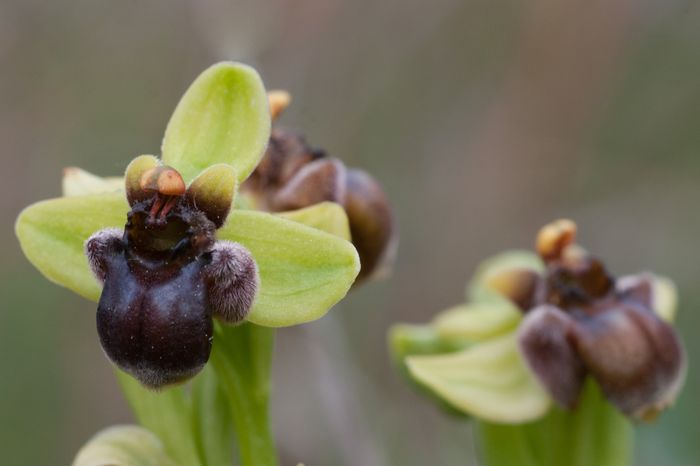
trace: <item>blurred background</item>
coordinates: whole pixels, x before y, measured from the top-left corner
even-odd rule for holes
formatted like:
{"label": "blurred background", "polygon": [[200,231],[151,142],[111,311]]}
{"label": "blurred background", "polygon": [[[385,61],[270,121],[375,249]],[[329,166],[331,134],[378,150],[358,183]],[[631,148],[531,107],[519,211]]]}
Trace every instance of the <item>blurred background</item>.
{"label": "blurred background", "polygon": [[275,362],[274,422],[283,465],[406,466],[477,465],[469,425],[446,417],[401,380],[387,356],[385,334],[396,321],[424,322],[443,308],[462,301],[465,282],[481,259],[509,247],[530,247],[539,225],[563,215],[579,221],[581,243],[604,257],[616,274],[651,269],[675,278],[681,293],[679,326],[692,361],[685,389],[677,405],[656,423],[639,427],[637,464],[644,466],[691,466],[700,462],[697,422],[700,417],[700,352],[700,264],[700,4],[689,0],[544,0],[535,2],[479,0],[355,0],[199,1],[5,0],[0,3],[0,177],[0,450],[6,465],[68,465],[77,449],[99,428],[132,420],[97,340],[94,319],[95,305],[45,281],[22,256],[12,230],[15,217],[26,204],[60,194],[61,168],[74,165],[102,175],[119,175],[134,155],[157,152],[165,124],[180,95],[197,74],[215,61],[234,58],[256,66],[269,88],[288,88],[296,99],[279,124],[304,129],[311,143],[375,175],[383,184],[394,206],[401,230],[399,258],[392,278],[357,289],[327,317],[309,325],[280,331]]}

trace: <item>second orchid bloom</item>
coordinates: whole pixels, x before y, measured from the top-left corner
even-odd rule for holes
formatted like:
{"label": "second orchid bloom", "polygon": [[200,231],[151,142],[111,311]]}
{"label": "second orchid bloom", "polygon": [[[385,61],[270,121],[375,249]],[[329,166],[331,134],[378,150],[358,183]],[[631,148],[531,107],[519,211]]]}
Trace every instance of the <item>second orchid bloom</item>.
{"label": "second orchid bloom", "polygon": [[393,329],[391,337],[392,348],[412,379],[452,408],[491,422],[512,424],[532,421],[545,415],[552,400],[566,410],[577,409],[586,377],[594,379],[607,399],[621,412],[634,419],[650,420],[675,400],[683,383],[686,364],[682,344],[670,323],[674,317],[676,301],[675,288],[669,280],[650,273],[614,278],[601,261],[576,244],[576,225],[567,219],[548,224],[539,232],[536,243],[538,256],[525,252],[508,252],[488,261],[480,267],[468,290],[469,303],[442,313],[428,326],[399,325]]}

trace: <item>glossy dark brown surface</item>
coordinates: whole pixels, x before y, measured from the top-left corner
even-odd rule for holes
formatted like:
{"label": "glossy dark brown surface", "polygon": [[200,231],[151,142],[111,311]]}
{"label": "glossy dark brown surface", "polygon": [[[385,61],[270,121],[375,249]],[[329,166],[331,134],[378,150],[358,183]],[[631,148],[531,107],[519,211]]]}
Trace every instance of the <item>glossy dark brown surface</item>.
{"label": "glossy dark brown surface", "polygon": [[[203,196],[209,203],[199,203],[197,208],[192,201],[194,195],[170,195],[151,189],[148,184],[144,189],[150,196],[132,188],[132,207],[123,230],[109,229],[96,232],[86,243],[86,252],[93,272],[104,284],[97,311],[97,329],[103,349],[112,362],[150,388],[159,388],[186,380],[200,371],[209,358],[213,337],[213,316],[226,323],[238,323],[245,318],[252,305],[258,285],[256,264],[249,252],[240,244],[216,240],[216,224],[208,218],[215,213],[216,220],[222,225],[228,210],[216,196]],[[207,194],[206,182],[197,184],[197,192]],[[138,166],[126,179],[139,177]]]}

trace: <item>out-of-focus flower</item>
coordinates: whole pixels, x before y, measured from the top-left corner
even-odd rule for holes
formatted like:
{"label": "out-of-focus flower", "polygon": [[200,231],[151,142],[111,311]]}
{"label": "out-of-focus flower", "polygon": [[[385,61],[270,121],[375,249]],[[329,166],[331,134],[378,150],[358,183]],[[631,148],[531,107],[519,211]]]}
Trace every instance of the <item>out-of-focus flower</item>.
{"label": "out-of-focus flower", "polygon": [[[325,151],[312,148],[300,133],[282,128],[273,128],[267,150],[261,162],[242,187],[242,194],[248,198],[255,208],[272,212],[281,212],[308,207],[321,202],[334,202],[342,206],[348,217],[352,241],[359,253],[361,266],[358,282],[364,279],[383,276],[389,271],[394,257],[397,240],[396,230],[388,201],[380,185],[366,171],[347,168],[341,160],[328,156]],[[291,101],[290,95],[284,91],[270,91],[268,95],[273,120],[281,114]]]}
{"label": "out-of-focus flower", "polygon": [[649,420],[672,403],[682,386],[685,372],[685,356],[680,340],[669,322],[674,318],[676,302],[675,288],[670,280],[650,273],[614,278],[609,274],[601,261],[575,244],[576,225],[568,220],[560,220],[543,227],[537,238],[537,256],[524,252],[508,252],[493,258],[480,267],[468,290],[469,304],[443,312],[428,326],[395,326],[391,336],[392,349],[413,380],[453,408],[491,422],[518,423],[539,419],[549,410],[551,399],[568,411],[576,409],[587,377],[591,377],[599,386],[606,398],[624,414],[634,419]]}

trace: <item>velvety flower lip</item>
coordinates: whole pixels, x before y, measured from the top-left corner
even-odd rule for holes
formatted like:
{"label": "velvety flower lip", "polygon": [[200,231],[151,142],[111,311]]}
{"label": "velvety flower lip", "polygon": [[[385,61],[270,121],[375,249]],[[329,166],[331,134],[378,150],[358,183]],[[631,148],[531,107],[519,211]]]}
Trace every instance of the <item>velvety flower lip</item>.
{"label": "velvety flower lip", "polygon": [[[527,292],[512,284],[510,288],[519,292],[510,294],[526,314],[519,330],[519,344],[526,361],[553,398],[564,407],[575,408],[586,376],[591,375],[598,383],[609,400],[626,415],[643,420],[652,419],[675,400],[684,378],[686,362],[682,345],[673,328],[655,312],[657,285],[650,273],[616,279],[609,274],[602,262],[575,244],[576,226],[569,220],[560,220],[544,227],[538,236],[537,249],[546,266],[546,271],[535,280],[527,279]],[[529,295],[529,299],[523,300],[522,295]]]}
{"label": "velvety flower lip", "polygon": [[[348,216],[352,240],[360,256],[361,270],[356,283],[369,278],[377,278],[387,274],[393,261],[397,244],[396,228],[388,200],[381,187],[373,177],[361,170],[347,168],[341,160],[331,157],[323,150],[312,148],[299,132],[281,128],[273,128],[265,155],[256,169],[242,186],[242,193],[253,199],[257,208],[273,212],[281,212],[303,208],[322,202],[334,202],[342,206]],[[291,102],[291,96],[285,91],[269,91],[268,96],[273,119],[277,118]]]}

